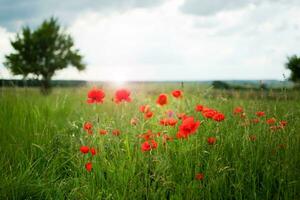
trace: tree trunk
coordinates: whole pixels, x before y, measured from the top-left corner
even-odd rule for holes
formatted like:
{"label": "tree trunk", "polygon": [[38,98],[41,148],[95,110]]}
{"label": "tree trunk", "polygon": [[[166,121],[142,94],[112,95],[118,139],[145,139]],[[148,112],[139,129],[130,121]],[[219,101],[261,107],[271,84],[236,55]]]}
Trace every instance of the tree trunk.
{"label": "tree trunk", "polygon": [[41,93],[45,95],[46,95],[50,94],[51,90],[51,84],[50,80],[51,82],[51,77],[47,76],[43,76],[41,82]]}

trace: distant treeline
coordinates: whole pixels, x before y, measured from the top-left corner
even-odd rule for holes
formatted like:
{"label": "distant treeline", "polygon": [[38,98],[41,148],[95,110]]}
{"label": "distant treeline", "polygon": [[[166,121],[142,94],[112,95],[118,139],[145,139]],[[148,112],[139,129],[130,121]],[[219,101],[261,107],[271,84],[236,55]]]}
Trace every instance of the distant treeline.
{"label": "distant treeline", "polygon": [[[41,86],[41,82],[40,81],[35,79],[21,80],[16,80],[0,79],[0,87],[39,87]],[[51,85],[55,87],[59,86],[60,87],[67,87],[80,86],[84,86],[88,83],[87,81],[77,80],[51,80]]]}
{"label": "distant treeline", "polygon": [[281,85],[279,81],[272,85],[273,84],[268,84],[261,82],[257,82],[247,83],[239,82],[233,83],[222,81],[214,81],[210,84],[212,85],[214,89],[233,90],[260,90],[277,89],[288,88],[292,88],[292,86],[291,84],[287,82],[287,84],[281,83]]}

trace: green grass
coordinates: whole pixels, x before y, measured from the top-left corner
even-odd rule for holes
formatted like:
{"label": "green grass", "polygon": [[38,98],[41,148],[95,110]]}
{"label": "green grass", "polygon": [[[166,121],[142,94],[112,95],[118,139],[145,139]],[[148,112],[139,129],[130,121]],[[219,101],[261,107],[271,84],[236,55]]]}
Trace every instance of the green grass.
{"label": "green grass", "polygon": [[[0,199],[299,199],[300,145],[300,93],[283,91],[275,94],[265,95],[259,92],[234,92],[214,91],[209,88],[196,85],[184,85],[185,96],[179,103],[170,96],[170,102],[165,108],[160,108],[155,105],[155,99],[162,92],[170,93],[174,89],[180,88],[180,85],[168,84],[148,84],[143,85],[130,85],[133,101],[128,104],[115,105],[111,100],[114,88],[105,86],[106,94],[105,103],[100,105],[86,105],[86,95],[89,88],[56,88],[50,96],[41,96],[37,89],[25,89],[1,88],[0,96]],[[135,136],[150,129],[154,132],[162,132],[172,136],[176,135],[178,128],[164,127],[158,125],[158,121],[163,115],[163,111],[169,109],[193,116],[202,122],[196,134],[191,136],[188,140],[175,140],[164,146],[160,137],[156,139],[159,144],[158,148],[150,152],[141,152],[142,139]],[[233,115],[232,110],[237,106],[243,106],[249,119],[253,118],[256,111],[264,110],[268,117],[274,117],[279,120],[287,120],[288,124],[284,129],[272,132],[265,123],[243,126],[243,120]],[[216,109],[225,114],[226,120],[219,123],[204,119],[201,114],[194,112],[194,106],[199,103]],[[99,152],[92,160],[94,169],[90,173],[85,170],[84,165],[90,158],[79,151],[81,145],[95,146]],[[150,104],[155,116],[146,122],[137,108],[143,104]],[[90,137],[82,128],[85,121],[93,122],[95,133]],[[207,136],[217,136],[217,144],[207,145]],[[139,118],[138,126],[130,126],[130,120],[133,116]],[[96,133],[99,128],[107,129],[109,133],[103,136]],[[121,130],[121,136],[113,136],[110,131],[117,128]],[[200,181],[195,179],[195,175],[200,172],[204,174],[204,179]],[[249,141],[249,135],[256,135],[257,141]]]}

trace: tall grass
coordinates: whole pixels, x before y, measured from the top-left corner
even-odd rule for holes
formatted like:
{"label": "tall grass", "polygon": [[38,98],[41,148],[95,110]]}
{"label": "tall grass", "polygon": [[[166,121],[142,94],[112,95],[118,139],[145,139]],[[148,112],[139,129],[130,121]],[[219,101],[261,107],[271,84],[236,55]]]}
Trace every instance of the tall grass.
{"label": "tall grass", "polygon": [[[257,94],[257,98],[253,98],[253,93],[246,98],[247,93],[227,95],[222,91],[217,92],[195,85],[186,85],[184,98],[179,102],[170,97],[170,103],[164,108],[155,107],[155,99],[160,92],[170,93],[173,89],[177,89],[180,85],[153,85],[131,85],[133,102],[126,104],[115,105],[111,100],[113,87],[104,87],[107,94],[103,105],[86,105],[86,94],[89,88],[79,88],[57,89],[49,96],[41,96],[37,89],[1,89],[0,96],[0,199],[299,199],[300,131],[299,117],[300,113],[300,94],[293,92],[293,98],[282,99],[282,95],[290,96],[289,92],[276,94],[278,98],[266,99]],[[197,118],[202,122],[196,134],[191,136],[188,140],[175,140],[164,146],[160,139],[158,148],[150,152],[142,152],[140,147],[142,140],[136,136],[150,129],[155,132],[162,132],[174,136],[179,128],[164,127],[157,124],[166,109],[172,109],[177,112],[184,112]],[[271,131],[266,123],[243,125],[243,121],[231,113],[235,106],[243,106],[249,118],[253,118],[256,111],[262,110],[266,112],[267,116],[289,121],[283,130]],[[226,114],[226,120],[219,123],[205,119],[193,109],[199,103],[219,110]],[[87,172],[83,165],[89,160],[88,156],[81,154],[79,150],[80,145],[93,144],[99,152],[93,159],[93,172]],[[150,104],[156,114],[149,120],[144,119],[138,108],[141,104]],[[93,135],[88,137],[82,128],[84,121],[91,121],[95,127]],[[218,139],[216,145],[207,145],[207,136],[214,136]],[[135,126],[130,125],[131,117],[137,117],[140,122]],[[99,135],[97,130],[101,128],[108,130],[109,135]],[[195,179],[195,174],[200,172],[204,174],[204,179],[200,181]],[[114,129],[121,129],[121,136],[115,136],[110,133]],[[249,135],[256,135],[257,139],[253,141],[249,140]]]}

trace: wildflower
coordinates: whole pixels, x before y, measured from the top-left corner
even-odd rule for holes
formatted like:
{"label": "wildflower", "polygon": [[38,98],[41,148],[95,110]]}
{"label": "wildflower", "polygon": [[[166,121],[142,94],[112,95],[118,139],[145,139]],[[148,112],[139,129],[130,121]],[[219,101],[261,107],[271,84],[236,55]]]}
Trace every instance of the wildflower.
{"label": "wildflower", "polygon": [[144,112],[144,117],[145,119],[149,119],[152,118],[153,114],[153,112],[149,111],[145,113]]}
{"label": "wildflower", "polygon": [[163,145],[165,145],[167,141],[173,141],[173,137],[171,137],[166,134],[165,135],[164,134],[162,138],[163,140]]}
{"label": "wildflower", "polygon": [[254,123],[256,124],[259,123],[260,119],[259,118],[255,118],[251,120],[253,124]]}
{"label": "wildflower", "polygon": [[249,140],[252,141],[256,141],[257,137],[256,139],[256,135],[249,135]]}
{"label": "wildflower", "polygon": [[179,119],[185,119],[187,117],[185,113],[178,113],[177,116]]}
{"label": "wildflower", "polygon": [[152,139],[155,135],[151,132],[153,131],[149,130],[145,133],[137,136],[141,138],[142,138],[146,141]]}
{"label": "wildflower", "polygon": [[158,105],[162,106],[167,104],[168,102],[168,98],[166,94],[160,94],[157,99],[156,102]]}
{"label": "wildflower", "polygon": [[208,137],[207,140],[208,144],[211,145],[215,144],[217,139],[214,137]]}
{"label": "wildflower", "polygon": [[116,129],[112,131],[112,134],[116,136],[119,136],[121,132],[120,130]]}
{"label": "wildflower", "polygon": [[101,129],[100,131],[99,129],[99,134],[104,135],[108,134],[107,133],[107,130]]}
{"label": "wildflower", "polygon": [[177,120],[173,118],[169,118],[168,121],[168,125],[173,126],[175,126],[177,122]]}
{"label": "wildflower", "polygon": [[161,119],[159,123],[161,124],[159,125],[168,126],[169,125],[168,120],[167,118],[162,118],[164,119]]}
{"label": "wildflower", "polygon": [[213,119],[218,122],[223,121],[225,119],[225,115],[221,113],[217,113],[219,112],[215,113],[213,116]]}
{"label": "wildflower", "polygon": [[183,96],[183,92],[180,90],[176,90],[172,91],[172,93],[173,97],[177,98],[181,98]]}
{"label": "wildflower", "polygon": [[150,106],[148,105],[143,105],[139,107],[140,112],[145,113],[146,113],[150,111]]}
{"label": "wildflower", "polygon": [[203,105],[196,105],[195,110],[197,112],[202,112],[204,107]]}
{"label": "wildflower", "polygon": [[265,116],[265,112],[261,111],[257,111],[259,112],[256,112],[256,116],[260,117]]}
{"label": "wildflower", "polygon": [[194,118],[192,117],[187,117],[187,118],[183,120],[181,125],[179,127],[179,132],[177,133],[177,137],[180,138],[186,138],[191,134],[195,133],[198,128],[200,124],[200,121],[194,121]]}
{"label": "wildflower", "polygon": [[204,178],[204,174],[202,173],[197,173],[195,176],[196,180],[202,181]]}
{"label": "wildflower", "polygon": [[213,118],[216,113],[217,115],[217,111],[216,111],[212,109],[207,109],[209,110],[204,110],[202,111],[202,115],[206,118]]}
{"label": "wildflower", "polygon": [[150,142],[148,141],[144,141],[146,142],[142,143],[141,147],[142,151],[146,152],[144,151],[149,151],[153,149],[156,149],[158,146],[157,142],[155,140],[151,140]]}
{"label": "wildflower", "polygon": [[271,119],[267,119],[266,122],[267,124],[271,125],[275,123],[276,121],[276,119],[274,118],[269,118]]}
{"label": "wildflower", "polygon": [[96,155],[96,149],[94,148],[90,148],[90,152],[93,156]]}
{"label": "wildflower", "polygon": [[129,90],[125,89],[120,89],[116,91],[114,101],[117,103],[119,103],[123,101],[130,102],[131,100],[130,96],[131,92]]}
{"label": "wildflower", "polygon": [[280,126],[285,127],[287,125],[287,121],[282,120],[278,123],[280,123]]}
{"label": "wildflower", "polygon": [[89,122],[85,122],[83,127],[85,131],[86,130],[87,131],[92,129],[93,126],[92,123]]}
{"label": "wildflower", "polygon": [[89,162],[85,164],[85,167],[88,172],[90,172],[92,169],[92,164],[93,163]]}
{"label": "wildflower", "polygon": [[81,146],[80,150],[83,154],[87,154],[89,151],[89,147],[87,146]]}
{"label": "wildflower", "polygon": [[130,122],[130,124],[134,126],[137,125],[138,121],[138,119],[136,118],[132,118]]}
{"label": "wildflower", "polygon": [[104,91],[101,89],[94,88],[92,89],[88,92],[88,96],[87,103],[91,104],[94,103],[103,103],[103,98],[104,100],[105,95]]}
{"label": "wildflower", "polygon": [[234,114],[238,114],[243,112],[243,108],[241,107],[236,107],[233,112]]}
{"label": "wildflower", "polygon": [[165,112],[167,116],[171,118],[172,117],[173,117],[175,113],[173,112],[175,111],[169,110],[168,110]]}

